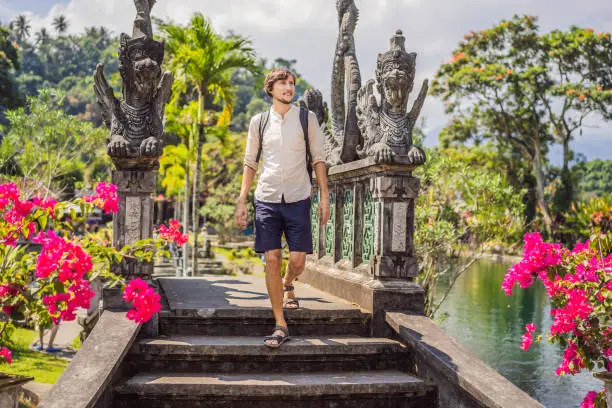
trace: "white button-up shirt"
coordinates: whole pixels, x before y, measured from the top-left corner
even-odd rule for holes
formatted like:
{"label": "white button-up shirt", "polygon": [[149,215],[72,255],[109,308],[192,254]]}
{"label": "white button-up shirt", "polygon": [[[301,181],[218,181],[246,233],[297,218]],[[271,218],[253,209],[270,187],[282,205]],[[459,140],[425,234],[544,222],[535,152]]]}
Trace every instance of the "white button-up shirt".
{"label": "white button-up shirt", "polygon": [[[290,203],[300,201],[310,197],[311,191],[310,175],[307,174],[305,141],[299,117],[299,108],[292,105],[289,111],[283,117],[271,108],[269,118],[263,133],[263,146],[260,159],[261,167],[254,197],[259,201],[273,203],[280,203],[284,195],[285,202]],[[308,119],[308,136],[313,165],[325,161],[324,136],[319,126],[316,116],[313,112],[309,112]],[[256,171],[258,166],[256,159],[260,143],[259,127],[262,114],[258,114],[251,119],[248,131],[244,164]]]}

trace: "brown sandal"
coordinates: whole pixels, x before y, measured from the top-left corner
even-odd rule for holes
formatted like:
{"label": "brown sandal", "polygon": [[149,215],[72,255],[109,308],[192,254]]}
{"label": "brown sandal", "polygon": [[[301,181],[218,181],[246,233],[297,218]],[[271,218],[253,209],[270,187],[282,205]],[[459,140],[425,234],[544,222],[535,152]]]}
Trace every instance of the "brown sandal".
{"label": "brown sandal", "polygon": [[[275,326],[274,332],[280,331],[285,335],[280,335],[274,334],[270,336],[266,336],[264,339],[264,343],[267,347],[274,348],[278,348],[285,342],[290,340],[288,328],[281,326]],[[276,344],[271,344],[267,341],[276,341]]]}
{"label": "brown sandal", "polygon": [[[289,298],[287,298],[284,303],[283,308],[287,310],[296,310],[300,308],[299,302],[297,299]],[[293,285],[287,285],[289,286],[284,286],[284,292],[293,292],[295,289]],[[291,307],[286,307],[289,306]]]}

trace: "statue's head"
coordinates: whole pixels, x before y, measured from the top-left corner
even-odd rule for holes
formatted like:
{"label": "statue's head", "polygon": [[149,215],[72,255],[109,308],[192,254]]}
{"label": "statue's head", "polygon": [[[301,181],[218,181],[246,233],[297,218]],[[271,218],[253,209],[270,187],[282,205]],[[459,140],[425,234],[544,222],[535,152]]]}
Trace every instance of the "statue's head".
{"label": "statue's head", "polygon": [[390,40],[391,45],[389,51],[378,55],[376,72],[377,88],[382,97],[390,107],[395,108],[394,110],[402,110],[406,108],[408,97],[412,90],[415,78],[416,58],[416,53],[408,53],[405,49],[405,40],[400,29],[396,33]]}
{"label": "statue's head", "polygon": [[159,81],[161,74],[161,65],[164,53],[163,43],[155,41],[148,37],[142,37],[131,39],[126,35],[122,35],[121,40],[119,70],[126,85],[128,84],[131,89],[146,98],[153,96]]}

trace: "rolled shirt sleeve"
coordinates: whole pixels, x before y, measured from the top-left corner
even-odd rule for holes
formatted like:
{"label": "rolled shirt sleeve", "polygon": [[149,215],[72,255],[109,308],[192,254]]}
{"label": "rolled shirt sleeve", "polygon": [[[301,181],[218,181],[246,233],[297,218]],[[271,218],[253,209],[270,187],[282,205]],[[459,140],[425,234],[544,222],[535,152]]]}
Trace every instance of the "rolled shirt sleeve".
{"label": "rolled shirt sleeve", "polygon": [[313,165],[319,162],[325,162],[326,159],[324,143],[325,143],[325,137],[322,131],[315,114],[311,111],[309,111],[308,120],[309,120],[308,127],[310,150],[312,158],[312,163]]}
{"label": "rolled shirt sleeve", "polygon": [[260,115],[256,115],[251,119],[247,136],[245,156],[244,157],[244,165],[256,171],[257,171],[258,164],[256,160],[260,142],[259,133],[259,125]]}

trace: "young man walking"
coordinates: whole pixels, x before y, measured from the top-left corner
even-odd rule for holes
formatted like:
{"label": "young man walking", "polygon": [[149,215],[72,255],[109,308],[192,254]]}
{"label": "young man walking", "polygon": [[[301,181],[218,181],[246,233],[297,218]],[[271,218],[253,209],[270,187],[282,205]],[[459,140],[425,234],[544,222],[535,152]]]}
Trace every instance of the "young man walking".
{"label": "young man walking", "polygon": [[[299,303],[294,293],[293,282],[304,268],[306,255],[312,253],[311,214],[311,170],[314,169],[320,192],[319,221],[322,225],[328,221],[330,208],[325,163],[324,139],[315,114],[292,105],[295,89],[296,76],[288,69],[274,69],[266,76],[264,87],[273,102],[269,112],[262,112],[251,119],[247,139],[242,185],[240,196],[236,210],[236,223],[241,229],[246,229],[247,217],[246,199],[261,160],[261,168],[255,193],[255,251],[265,255],[266,284],[276,324],[273,334],[265,338],[264,343],[270,347],[278,347],[289,339],[289,333],[282,309],[298,309]],[[283,233],[291,252],[284,279],[281,279],[281,237]]]}

